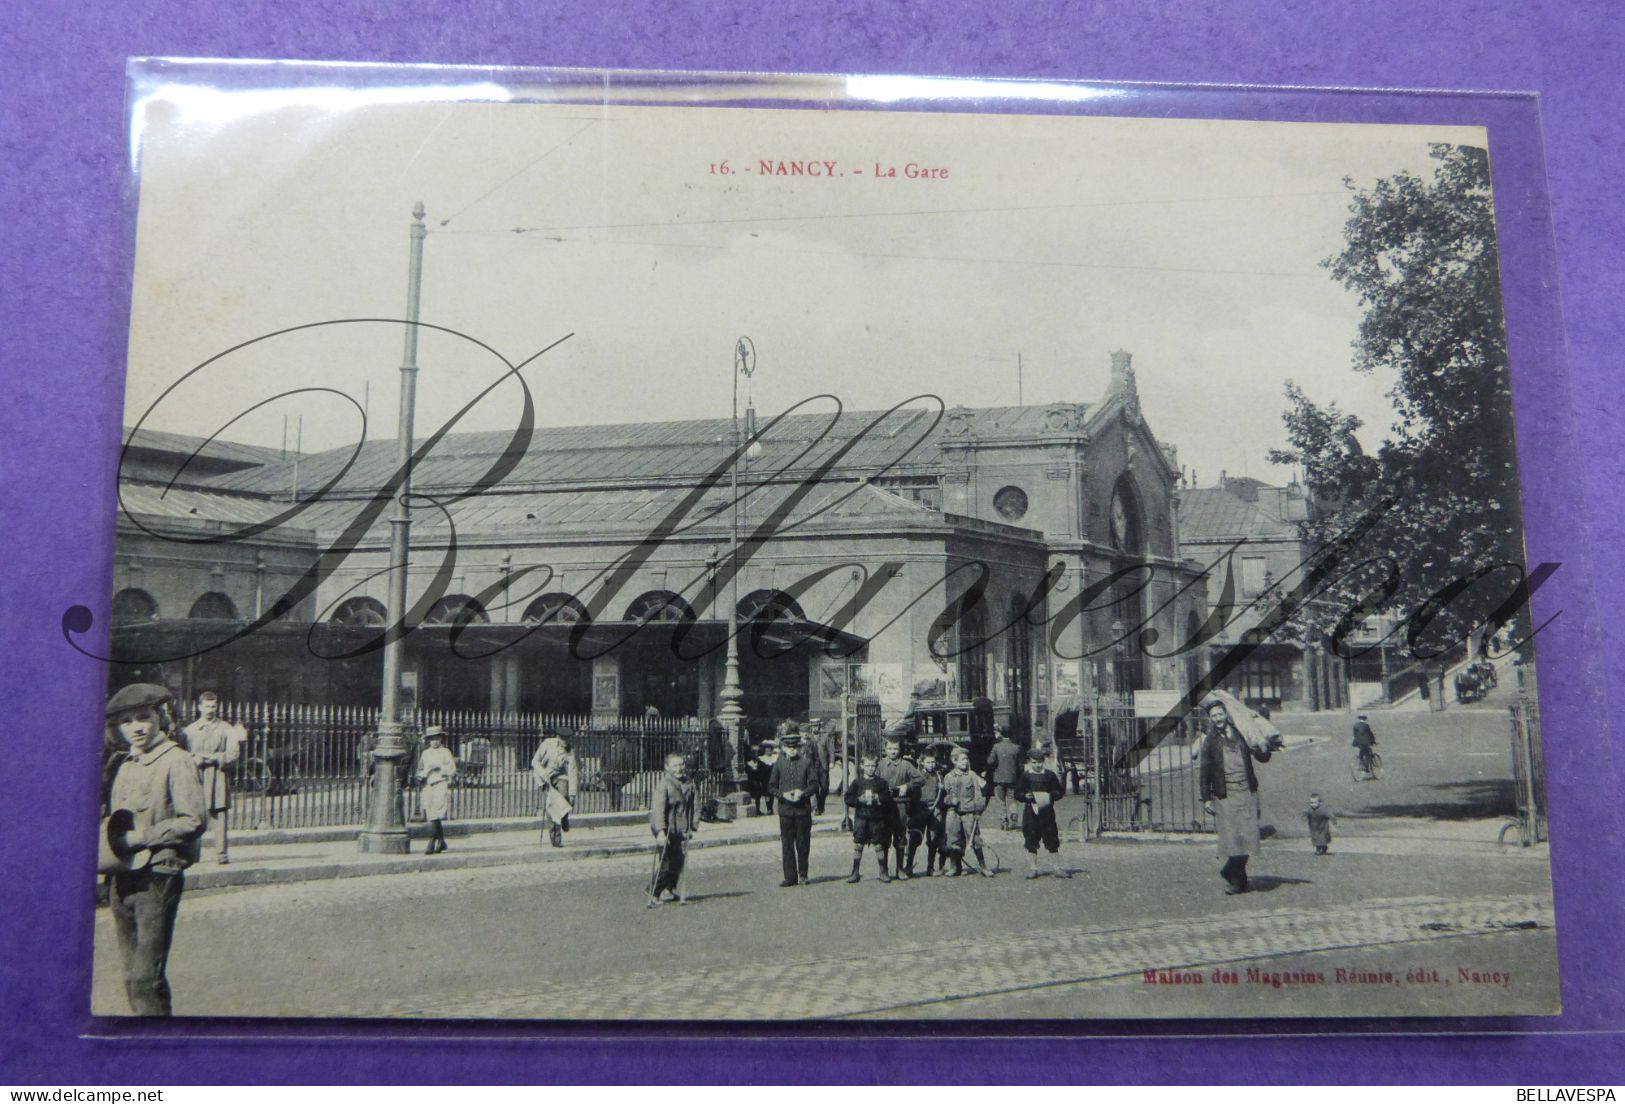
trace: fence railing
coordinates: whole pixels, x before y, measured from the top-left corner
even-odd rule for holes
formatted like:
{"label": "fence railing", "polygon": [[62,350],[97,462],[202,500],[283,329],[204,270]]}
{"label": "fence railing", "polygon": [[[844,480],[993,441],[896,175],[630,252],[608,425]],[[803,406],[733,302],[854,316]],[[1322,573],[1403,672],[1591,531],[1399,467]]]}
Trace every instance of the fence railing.
{"label": "fence railing", "polygon": [[1517,809],[1517,827],[1521,844],[1526,847],[1547,839],[1547,805],[1538,699],[1521,693],[1509,707],[1512,761]]}
{"label": "fence railing", "polygon": [[1058,713],[1052,721],[1058,761],[1069,791],[1085,796],[1084,831],[1091,837],[1114,831],[1141,831],[1171,833],[1199,833],[1213,831],[1212,820],[1204,815],[1200,801],[1199,768],[1192,755],[1202,724],[1193,716],[1153,744],[1148,743],[1157,720],[1136,717],[1132,699],[1117,695],[1099,695],[1075,702],[1076,709]]}
{"label": "fence railing", "polygon": [[[446,729],[445,744],[458,760],[459,774],[452,788],[450,816],[454,819],[525,817],[537,814],[537,793],[529,763],[548,728],[569,734],[578,760],[578,813],[646,810],[668,751],[687,755],[702,796],[715,796],[729,772],[729,752],[713,743],[707,726],[692,718],[603,717],[462,710],[418,710],[407,731],[408,749],[402,767],[407,820],[423,818],[414,779],[423,729],[436,724]],[[222,702],[222,717],[247,729],[247,737],[232,768],[234,821],[244,828],[275,828],[359,826],[364,822],[371,783],[371,747],[379,716],[377,707],[341,707],[300,703]]]}

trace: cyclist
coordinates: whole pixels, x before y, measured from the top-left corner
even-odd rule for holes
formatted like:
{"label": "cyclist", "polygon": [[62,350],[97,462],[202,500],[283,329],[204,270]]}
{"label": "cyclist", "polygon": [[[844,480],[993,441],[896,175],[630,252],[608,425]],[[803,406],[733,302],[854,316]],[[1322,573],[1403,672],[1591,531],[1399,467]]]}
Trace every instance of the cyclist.
{"label": "cyclist", "polygon": [[1359,714],[1353,726],[1352,746],[1356,748],[1360,770],[1366,774],[1372,774],[1372,758],[1376,740],[1374,733],[1368,722],[1367,714]]}

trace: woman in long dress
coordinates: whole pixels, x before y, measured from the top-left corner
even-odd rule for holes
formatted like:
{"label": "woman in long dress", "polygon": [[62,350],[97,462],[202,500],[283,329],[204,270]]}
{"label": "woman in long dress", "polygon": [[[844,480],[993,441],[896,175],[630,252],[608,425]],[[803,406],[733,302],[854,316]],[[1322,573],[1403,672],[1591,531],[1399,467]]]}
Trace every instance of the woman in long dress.
{"label": "woman in long dress", "polygon": [[1200,792],[1205,810],[1216,818],[1218,854],[1224,862],[1220,872],[1226,883],[1225,894],[1243,893],[1248,889],[1247,861],[1260,850],[1258,784],[1252,761],[1266,762],[1271,758],[1270,735],[1275,728],[1226,692],[1217,692],[1202,701],[1211,729],[1200,750]]}
{"label": "woman in long dress", "polygon": [[449,817],[451,783],[457,774],[457,762],[450,750],[443,746],[444,730],[439,726],[431,726],[424,733],[425,748],[419,757],[416,777],[422,786],[420,799],[425,816],[430,821],[431,837],[425,853],[430,855],[447,850],[443,829],[443,820]]}

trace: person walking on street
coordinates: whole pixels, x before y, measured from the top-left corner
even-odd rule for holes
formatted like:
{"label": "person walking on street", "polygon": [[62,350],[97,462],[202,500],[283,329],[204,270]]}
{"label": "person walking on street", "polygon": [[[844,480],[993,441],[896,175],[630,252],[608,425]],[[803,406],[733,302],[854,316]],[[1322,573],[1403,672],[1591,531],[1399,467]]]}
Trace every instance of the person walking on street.
{"label": "person walking on street", "polygon": [[1020,746],[1011,736],[1009,726],[1001,723],[997,728],[998,739],[988,753],[987,764],[989,779],[993,787],[993,797],[1001,804],[1001,829],[1012,830],[1017,826],[1012,803],[1012,795],[1023,770],[1025,757]]}
{"label": "person walking on street", "polygon": [[1205,811],[1217,819],[1216,835],[1219,857],[1225,860],[1221,870],[1228,895],[1248,891],[1247,862],[1260,851],[1258,784],[1252,761],[1267,762],[1271,758],[1269,734],[1279,735],[1271,724],[1248,709],[1227,692],[1217,691],[1202,701],[1212,730],[1203,750],[1200,765],[1200,795]]}
{"label": "person walking on street", "polygon": [[657,850],[655,870],[649,889],[649,907],[658,907],[662,902],[662,895],[668,892],[679,905],[687,902],[679,887],[686,862],[687,840],[697,831],[699,820],[695,786],[689,777],[686,757],[680,751],[666,754],[663,773],[656,785],[651,799],[650,824]]}
{"label": "person walking on street", "polygon": [[207,804],[196,766],[190,755],[170,740],[169,691],[155,684],[131,684],[110,697],[106,707],[107,723],[130,751],[116,772],[109,795],[110,814],[104,833],[112,867],[109,903],[116,930],[129,1002],[137,1016],[170,1016],[172,1011],[172,994],[167,978],[167,963],[184,882],[184,871],[198,859],[198,841],[206,828]]}
{"label": "person walking on street", "polygon": [[1306,820],[1316,855],[1328,855],[1331,841],[1331,826],[1336,818],[1332,811],[1322,803],[1322,796],[1318,793],[1311,793],[1305,813]]}
{"label": "person walking on street", "polygon": [[810,759],[802,755],[800,732],[792,731],[783,735],[780,758],[773,764],[769,779],[769,791],[776,803],[779,816],[783,870],[782,888],[809,884],[808,872],[814,800],[818,784]]}
{"label": "person walking on street", "polygon": [[550,725],[543,728],[544,738],[533,757],[531,764],[534,781],[541,794],[540,807],[543,837],[555,848],[563,846],[562,832],[569,830],[568,820],[577,793],[578,775],[577,758],[568,738]]}
{"label": "person walking on street", "polygon": [[457,760],[451,751],[444,746],[444,729],[440,726],[431,726],[424,731],[425,748],[419,758],[415,775],[422,788],[420,798],[422,808],[431,828],[431,837],[424,854],[431,855],[447,850],[442,823],[449,815],[451,785],[458,772]]}
{"label": "person walking on street", "polygon": [[230,863],[228,826],[231,797],[227,768],[236,763],[242,746],[247,740],[246,730],[219,717],[220,699],[216,692],[207,689],[197,699],[198,718],[181,731],[181,742],[199,769],[208,812],[216,832],[216,860],[222,864]]}

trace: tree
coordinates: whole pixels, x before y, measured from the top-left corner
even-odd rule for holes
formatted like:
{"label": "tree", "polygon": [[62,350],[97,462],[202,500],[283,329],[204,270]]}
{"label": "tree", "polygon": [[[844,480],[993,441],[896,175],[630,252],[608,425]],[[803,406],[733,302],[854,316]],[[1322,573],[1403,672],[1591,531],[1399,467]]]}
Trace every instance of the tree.
{"label": "tree", "polygon": [[[1368,555],[1387,554],[1398,564],[1398,586],[1382,605],[1413,616],[1449,584],[1487,570],[1483,583],[1432,615],[1420,654],[1437,651],[1442,642],[1460,640],[1494,613],[1519,579],[1493,565],[1523,562],[1510,386],[1487,151],[1435,143],[1429,153],[1438,164],[1430,181],[1404,171],[1363,190],[1344,180],[1353,193],[1342,251],[1322,262],[1335,280],[1357,295],[1365,312],[1354,345],[1354,371],[1393,370],[1396,420],[1376,456],[1367,457],[1353,436],[1361,423],[1332,404],[1320,407],[1289,380],[1284,418],[1291,448],[1271,451],[1271,461],[1304,465],[1310,487],[1325,509],[1306,535],[1322,542],[1383,501],[1392,502],[1364,545]],[[1340,581],[1324,596],[1350,609],[1380,573],[1374,568]],[[1300,627],[1328,630],[1340,615],[1319,605],[1305,609]]]}

